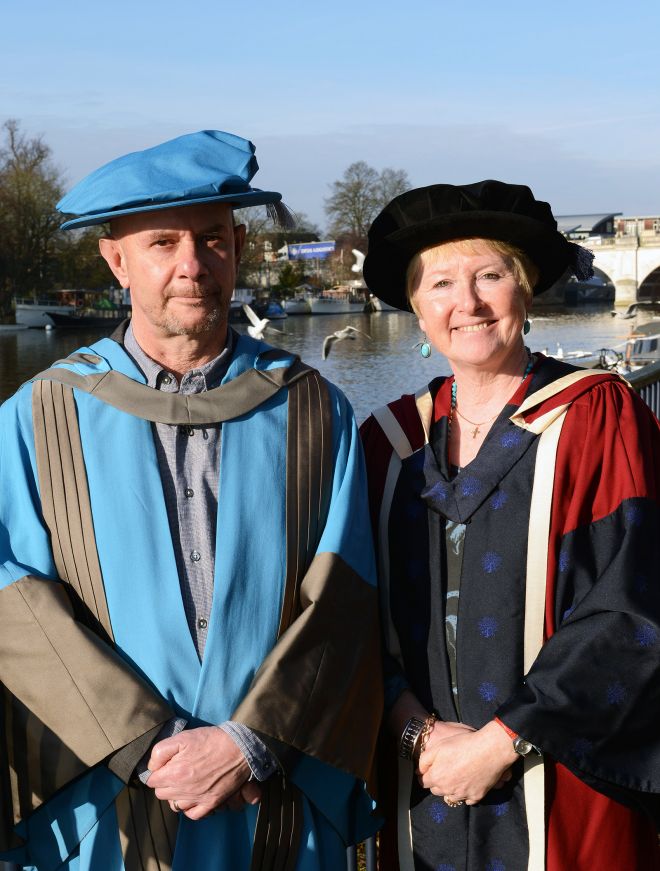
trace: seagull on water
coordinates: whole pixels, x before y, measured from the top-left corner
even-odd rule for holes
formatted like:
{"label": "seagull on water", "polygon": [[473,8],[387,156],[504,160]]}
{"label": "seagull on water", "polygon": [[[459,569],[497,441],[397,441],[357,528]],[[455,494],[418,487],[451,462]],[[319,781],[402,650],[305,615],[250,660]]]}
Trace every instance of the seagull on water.
{"label": "seagull on water", "polygon": [[373,338],[370,335],[358,329],[351,326],[347,326],[325,337],[323,344],[322,357],[325,360],[328,356],[332,347],[335,342],[347,339],[355,340],[356,336],[355,334],[359,334],[370,340]]}
{"label": "seagull on water", "polygon": [[244,303],[242,307],[251,325],[247,327],[248,334],[253,338],[259,340],[264,339],[264,333],[266,329],[277,333],[283,332],[269,325],[270,322],[268,318],[260,319],[254,310],[248,304]]}

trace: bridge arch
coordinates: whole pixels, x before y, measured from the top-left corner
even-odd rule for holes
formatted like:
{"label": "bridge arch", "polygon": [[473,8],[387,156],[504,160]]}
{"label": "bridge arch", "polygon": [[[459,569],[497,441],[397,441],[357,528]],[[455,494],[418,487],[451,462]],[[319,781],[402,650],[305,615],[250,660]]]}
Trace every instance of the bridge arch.
{"label": "bridge arch", "polygon": [[652,269],[640,283],[638,291],[638,300],[660,300],[660,264],[654,269]]}

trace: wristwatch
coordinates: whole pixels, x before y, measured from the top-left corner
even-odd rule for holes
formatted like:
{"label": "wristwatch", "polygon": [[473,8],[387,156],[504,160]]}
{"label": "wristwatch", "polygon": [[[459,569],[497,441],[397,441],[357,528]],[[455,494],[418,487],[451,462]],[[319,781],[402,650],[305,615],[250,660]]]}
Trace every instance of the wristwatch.
{"label": "wristwatch", "polygon": [[404,759],[412,759],[414,754],[415,746],[420,737],[426,722],[415,717],[411,717],[407,722],[405,726],[399,742],[399,756]]}
{"label": "wristwatch", "polygon": [[531,743],[522,737],[518,736],[513,739],[513,748],[516,753],[522,757],[526,757],[532,752],[536,753],[538,756],[542,756],[541,750]]}
{"label": "wristwatch", "polygon": [[512,740],[514,751],[520,756],[525,757],[533,752],[540,756],[542,755],[541,750],[530,742],[517,734],[517,733],[506,725],[499,717],[495,717],[494,720],[506,733]]}

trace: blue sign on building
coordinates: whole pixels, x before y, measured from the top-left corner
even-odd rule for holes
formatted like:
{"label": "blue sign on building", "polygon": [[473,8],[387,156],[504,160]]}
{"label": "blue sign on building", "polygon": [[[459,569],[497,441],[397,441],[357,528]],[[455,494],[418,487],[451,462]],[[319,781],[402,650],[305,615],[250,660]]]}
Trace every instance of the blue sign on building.
{"label": "blue sign on building", "polygon": [[325,259],[335,252],[335,241],[324,241],[320,242],[289,244],[287,257],[290,260]]}

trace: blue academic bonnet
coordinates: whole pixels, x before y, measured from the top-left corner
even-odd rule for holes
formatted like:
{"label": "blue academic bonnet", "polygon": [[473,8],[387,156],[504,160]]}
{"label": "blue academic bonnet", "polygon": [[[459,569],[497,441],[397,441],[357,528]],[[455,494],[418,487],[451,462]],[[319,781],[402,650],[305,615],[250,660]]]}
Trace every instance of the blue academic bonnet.
{"label": "blue academic bonnet", "polygon": [[207,130],[181,136],[145,150],[133,152],[109,162],[87,176],[59,201],[56,208],[63,214],[73,216],[62,225],[62,229],[85,227],[103,223],[122,215],[211,202],[226,202],[234,206],[275,205],[281,202],[281,193],[253,188],[249,184],[258,169],[254,144],[243,138],[223,131]]}

